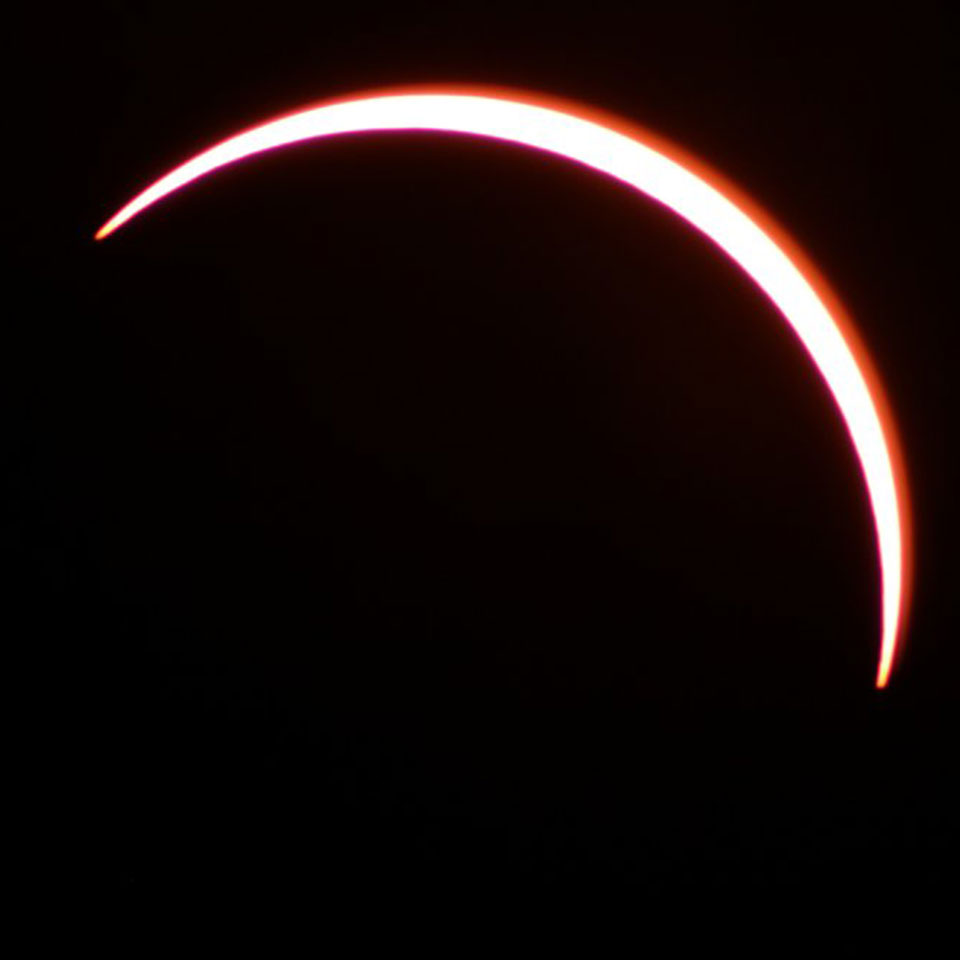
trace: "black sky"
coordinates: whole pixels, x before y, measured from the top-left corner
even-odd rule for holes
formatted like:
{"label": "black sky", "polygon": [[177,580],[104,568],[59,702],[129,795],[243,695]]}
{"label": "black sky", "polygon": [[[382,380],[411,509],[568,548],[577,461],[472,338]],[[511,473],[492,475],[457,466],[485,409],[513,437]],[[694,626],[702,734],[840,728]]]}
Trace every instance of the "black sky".
{"label": "black sky", "polygon": [[[383,4],[278,3],[89,3],[63,14],[55,31],[24,22],[14,122],[23,135],[8,204],[16,296],[5,328],[13,426],[8,547],[17,567],[9,632],[28,653],[31,701],[56,780],[41,809],[64,829],[62,866],[125,894],[323,889],[360,899],[409,886],[548,886],[601,876],[626,890],[666,891],[805,883],[813,876],[883,885],[903,871],[931,886],[953,871],[956,749],[947,728],[956,695],[949,382],[953,353],[952,231],[941,180],[949,173],[946,16],[931,2],[894,10],[816,3],[773,13],[769,4]],[[559,160],[508,146],[434,135],[354,137],[291,149],[234,168],[178,196],[100,246],[90,235],[132,193],[198,149],[253,122],[318,99],[386,85],[451,81],[544,90],[619,113],[676,141],[740,184],[799,240],[844,298],[885,380],[904,438],[916,516],[917,584],[906,654],[889,692],[874,692],[880,587],[868,508],[853,452],[822,383],[777,314],[745,277],[682,224],[621,186]]]}

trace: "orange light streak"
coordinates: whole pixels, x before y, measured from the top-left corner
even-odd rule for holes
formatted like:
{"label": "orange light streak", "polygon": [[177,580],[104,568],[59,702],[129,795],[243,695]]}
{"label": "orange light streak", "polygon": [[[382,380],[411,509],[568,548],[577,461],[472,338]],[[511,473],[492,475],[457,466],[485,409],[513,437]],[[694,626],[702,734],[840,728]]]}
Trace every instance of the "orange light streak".
{"label": "orange light streak", "polygon": [[646,131],[571,104],[507,91],[446,88],[441,90],[391,91],[327,103],[278,117],[216,144],[169,172],[131,200],[96,232],[96,240],[104,239],[144,210],[195,180],[229,164],[278,147],[337,134],[413,130],[451,132],[492,138],[555,153],[618,179],[671,209],[707,236],[748,273],[777,307],[800,339],[836,401],[857,454],[869,496],[877,539],[881,579],[882,626],[876,685],[884,688],[890,677],[906,615],[910,559],[906,483],[894,427],[879,381],[838,299],[796,245],[753,202],[703,164]]}

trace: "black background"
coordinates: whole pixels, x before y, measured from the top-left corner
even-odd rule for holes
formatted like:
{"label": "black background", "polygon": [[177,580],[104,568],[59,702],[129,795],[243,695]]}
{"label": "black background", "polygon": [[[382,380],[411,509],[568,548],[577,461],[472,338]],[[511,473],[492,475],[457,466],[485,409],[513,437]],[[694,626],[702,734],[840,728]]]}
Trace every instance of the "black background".
{"label": "black background", "polygon": [[[54,781],[39,807],[60,840],[55,868],[130,896],[325,891],[366,903],[412,890],[546,889],[602,879],[633,893],[807,884],[934,887],[954,879],[956,745],[948,731],[956,684],[948,419],[951,233],[943,180],[950,169],[946,15],[933,3],[865,10],[846,4],[586,4],[294,4],[88,3],[23,23],[10,121],[20,132],[7,204],[15,272],[4,354],[11,393],[9,548],[15,563],[9,631],[29,654],[21,729],[45,734],[35,757]],[[627,188],[558,159],[499,144],[439,135],[358,136],[289,149],[230,169],[170,200],[101,245],[91,233],[134,192],[195,151],[252,123],[315,100],[383,86],[427,81],[505,85],[566,96],[622,115],[680,143],[748,190],[810,252],[850,309],[885,381],[904,439],[916,517],[917,589],[904,658],[888,692],[873,690],[879,630],[879,580],[869,512],[853,451],[824,387],[793,336],[753,285],[702,238]]]}

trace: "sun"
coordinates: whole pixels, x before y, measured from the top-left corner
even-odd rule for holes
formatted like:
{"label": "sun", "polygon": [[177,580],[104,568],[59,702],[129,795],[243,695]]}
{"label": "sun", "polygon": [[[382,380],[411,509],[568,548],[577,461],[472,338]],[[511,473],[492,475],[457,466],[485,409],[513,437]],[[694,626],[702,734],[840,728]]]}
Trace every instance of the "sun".
{"label": "sun", "polygon": [[349,133],[396,131],[440,131],[498,139],[556,154],[622,181],[667,207],[703,233],[754,279],[798,336],[838,406],[859,460],[870,502],[877,541],[881,584],[881,632],[876,684],[879,689],[888,683],[905,623],[908,593],[910,549],[906,485],[894,425],[870,362],[839,302],[799,248],[746,196],[700,163],[652,134],[581,107],[542,97],[497,90],[445,88],[368,94],[309,107],[257,125],[209,148],[166,174],[122,207],[94,235],[101,241],[160,200],[213,171],[265,151],[313,139]]}

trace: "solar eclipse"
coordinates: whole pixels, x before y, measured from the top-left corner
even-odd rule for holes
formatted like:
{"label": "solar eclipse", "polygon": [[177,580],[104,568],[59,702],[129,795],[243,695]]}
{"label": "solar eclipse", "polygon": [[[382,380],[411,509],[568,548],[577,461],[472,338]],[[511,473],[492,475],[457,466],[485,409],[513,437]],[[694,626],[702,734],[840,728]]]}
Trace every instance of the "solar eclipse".
{"label": "solar eclipse", "polygon": [[220,168],[271,149],[338,134],[396,131],[441,131],[497,139],[560,155],[618,180],[661,203],[707,236],[749,275],[776,306],[802,343],[837,403],[860,463],[873,515],[881,577],[882,630],[876,680],[879,689],[887,684],[895,661],[905,619],[910,551],[906,488],[893,424],[871,365],[837,299],[798,249],[752,202],[699,163],[647,133],[571,105],[498,91],[439,90],[427,92],[402,91],[360,96],[290,113],[237,134],[188,160],[137,195],[97,230],[96,238],[101,241],[153,205],[196,180]]}

